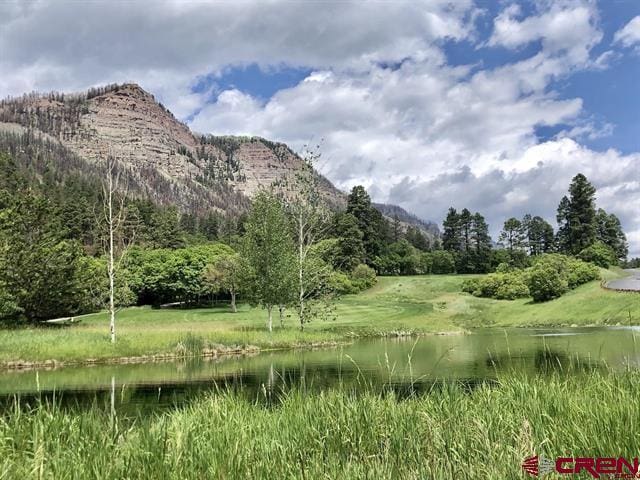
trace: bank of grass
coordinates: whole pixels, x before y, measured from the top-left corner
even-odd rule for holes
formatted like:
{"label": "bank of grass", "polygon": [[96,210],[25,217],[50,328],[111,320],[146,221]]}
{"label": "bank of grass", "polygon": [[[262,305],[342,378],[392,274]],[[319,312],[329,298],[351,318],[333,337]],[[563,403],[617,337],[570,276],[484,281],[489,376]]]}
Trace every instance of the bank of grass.
{"label": "bank of grass", "polygon": [[[337,302],[336,321],[314,321],[300,333],[295,315],[287,316],[284,328],[276,327],[273,333],[266,332],[264,310],[242,306],[237,314],[231,314],[226,306],[200,309],[153,309],[146,307],[129,308],[119,312],[117,319],[118,342],[113,346],[108,340],[108,319],[105,313],[84,317],[79,325],[60,328],[25,328],[0,331],[0,364],[22,360],[26,362],[103,360],[113,358],[192,353],[197,354],[203,349],[224,350],[230,347],[242,350],[249,346],[270,349],[329,344],[367,336],[462,332],[471,328],[486,326],[543,326],[566,325],[637,324],[640,320],[640,294],[616,292],[602,289],[597,281],[586,284],[550,302],[535,304],[529,299],[507,301],[479,298],[461,292],[461,284],[467,275],[433,275],[406,277],[380,277],[376,286],[358,295],[345,296]],[[606,278],[622,275],[621,271],[602,271]]]}
{"label": "bank of grass", "polygon": [[358,478],[517,479],[525,477],[520,466],[524,458],[536,454],[552,459],[561,456],[638,456],[640,413],[637,394],[638,373],[596,374],[562,377],[502,378],[499,386],[481,386],[471,392],[455,385],[403,400],[373,392],[356,394],[341,388],[310,396],[296,390],[285,395],[281,403],[267,407],[260,401],[251,401],[231,393],[207,396],[184,408],[133,420],[112,417],[109,412],[95,407],[75,411],[44,404],[28,411],[25,407],[9,408],[0,418],[0,477],[27,479],[115,479],[292,478],[311,479]]}

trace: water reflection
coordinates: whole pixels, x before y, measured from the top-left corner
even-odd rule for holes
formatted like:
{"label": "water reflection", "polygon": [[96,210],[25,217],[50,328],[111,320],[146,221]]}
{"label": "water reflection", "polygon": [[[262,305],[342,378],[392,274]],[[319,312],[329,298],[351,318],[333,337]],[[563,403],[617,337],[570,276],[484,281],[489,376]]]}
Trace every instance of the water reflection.
{"label": "water reflection", "polygon": [[293,387],[303,394],[311,394],[338,386],[358,393],[363,391],[392,392],[401,398],[440,389],[454,382],[470,392],[480,384],[497,385],[500,375],[515,372],[527,375],[547,375],[555,372],[571,375],[602,369],[618,370],[639,367],[640,357],[636,350],[635,330],[622,328],[479,330],[471,335],[421,337],[417,339],[394,339],[361,341],[348,346],[330,349],[307,351],[273,352],[250,357],[160,363],[74,367],[51,370],[0,373],[0,404],[11,404],[13,395],[19,395],[22,403],[31,404],[40,401],[55,402],[59,405],[77,407],[97,405],[112,413],[152,411],[179,407],[208,392],[235,391],[252,400],[272,404]]}

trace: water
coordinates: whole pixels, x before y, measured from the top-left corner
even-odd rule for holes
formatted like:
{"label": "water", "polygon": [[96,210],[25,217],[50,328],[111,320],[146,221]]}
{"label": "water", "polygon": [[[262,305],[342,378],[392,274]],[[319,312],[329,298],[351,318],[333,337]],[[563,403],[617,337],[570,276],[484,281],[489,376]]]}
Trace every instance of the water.
{"label": "water", "polygon": [[98,405],[124,412],[148,412],[181,406],[206,393],[233,389],[256,399],[271,399],[293,387],[312,393],[340,385],[357,390],[366,387],[376,390],[393,390],[400,395],[434,389],[447,382],[457,382],[470,389],[481,383],[496,383],[500,375],[514,372],[545,375],[554,372],[576,375],[597,369],[617,371],[640,368],[640,350],[636,346],[636,337],[640,337],[639,327],[589,327],[584,328],[526,329],[480,329],[468,335],[433,336],[367,340],[358,341],[350,345],[326,349],[270,352],[250,356],[140,364],[70,367],[53,370],[11,371],[0,372],[0,404],[7,407],[18,394],[21,402],[54,401],[62,405],[85,406]]}

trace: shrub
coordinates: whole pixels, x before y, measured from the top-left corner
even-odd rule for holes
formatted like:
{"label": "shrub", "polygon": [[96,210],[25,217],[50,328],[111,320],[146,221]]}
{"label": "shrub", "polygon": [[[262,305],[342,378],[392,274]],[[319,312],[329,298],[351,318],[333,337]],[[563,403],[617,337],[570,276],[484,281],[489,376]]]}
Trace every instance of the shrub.
{"label": "shrub", "polygon": [[550,265],[541,265],[533,266],[527,273],[527,281],[529,292],[535,302],[540,302],[550,300],[559,297],[569,290],[567,279],[557,270]]}
{"label": "shrub", "polygon": [[615,252],[608,246],[602,242],[599,241],[582,250],[577,256],[577,257],[586,262],[589,262],[601,267],[607,268],[618,263]]}
{"label": "shrub", "polygon": [[474,294],[475,291],[479,290],[479,287],[481,279],[477,278],[471,278],[463,281],[462,286],[462,291],[467,293]]}
{"label": "shrub", "polygon": [[518,270],[507,273],[493,273],[479,279],[472,279],[468,280],[463,283],[463,291],[466,291],[476,296],[506,300],[511,300],[528,296],[529,292],[522,270]]}
{"label": "shrub", "polygon": [[376,282],[376,274],[374,269],[364,264],[360,264],[355,267],[351,273],[351,277],[350,279],[353,286],[360,291],[372,287]]}
{"label": "shrub", "polygon": [[333,271],[329,276],[327,280],[328,287],[333,291],[338,294],[353,294],[358,293],[358,288],[354,286],[349,278],[345,273],[338,271]]}
{"label": "shrub", "polygon": [[598,267],[591,263],[589,263],[575,259],[569,260],[566,276],[569,288],[573,289],[580,285],[600,278],[600,273]]}
{"label": "shrub", "polygon": [[494,298],[505,300],[512,300],[529,296],[530,292],[528,286],[525,282],[524,275],[520,272],[515,272],[513,273],[505,274],[503,279],[498,286],[495,293]]}

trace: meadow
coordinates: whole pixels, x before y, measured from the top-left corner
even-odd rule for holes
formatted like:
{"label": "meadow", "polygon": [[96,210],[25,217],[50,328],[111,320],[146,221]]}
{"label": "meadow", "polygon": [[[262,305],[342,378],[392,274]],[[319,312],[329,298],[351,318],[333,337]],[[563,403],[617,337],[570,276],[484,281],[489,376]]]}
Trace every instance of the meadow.
{"label": "meadow", "polygon": [[[461,284],[468,275],[430,275],[405,277],[380,277],[374,287],[360,294],[344,296],[336,302],[336,320],[313,321],[301,332],[295,316],[288,310],[281,328],[276,315],[274,331],[270,334],[265,327],[266,311],[243,304],[234,315],[225,304],[212,308],[186,309],[153,309],[149,307],[132,307],[120,311],[117,316],[117,344],[109,343],[107,314],[101,313],[83,317],[81,323],[67,327],[33,327],[0,330],[0,361],[6,366],[8,362],[77,362],[141,356],[198,354],[206,350],[223,352],[230,349],[241,351],[253,346],[263,350],[289,348],[345,342],[361,337],[447,333],[462,333],[474,327],[501,326],[547,326],[635,324],[640,317],[640,295],[633,293],[623,293],[605,290],[596,281],[583,285],[555,300],[543,303],[533,303],[529,298],[510,301],[479,298],[460,292]],[[621,276],[620,270],[602,271],[606,279]]]}
{"label": "meadow", "polygon": [[74,410],[47,403],[30,408],[14,404],[0,418],[0,478],[43,479],[103,478],[107,479],[298,478],[305,479],[398,478],[517,479],[525,476],[520,467],[522,460],[535,454],[554,459],[559,456],[638,456],[640,412],[637,395],[638,373],[629,372],[620,374],[599,374],[522,378],[511,376],[499,379],[499,386],[485,384],[471,390],[449,383],[426,394],[399,399],[392,393],[336,388],[310,396],[296,389],[269,403],[258,398],[251,400],[233,393],[210,394],[182,408],[140,417],[126,418],[97,407]]}

